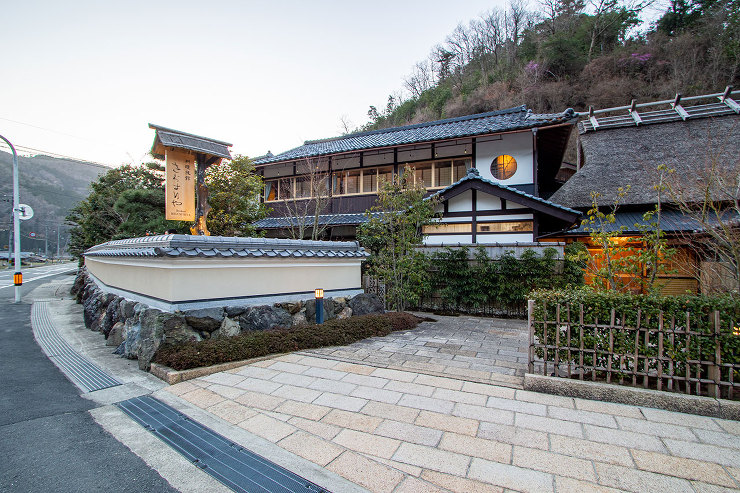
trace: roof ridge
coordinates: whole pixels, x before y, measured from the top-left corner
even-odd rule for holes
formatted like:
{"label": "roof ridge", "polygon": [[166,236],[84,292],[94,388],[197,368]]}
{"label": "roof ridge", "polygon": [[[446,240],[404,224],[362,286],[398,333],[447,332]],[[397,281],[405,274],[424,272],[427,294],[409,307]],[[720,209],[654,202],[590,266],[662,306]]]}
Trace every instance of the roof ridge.
{"label": "roof ridge", "polygon": [[359,137],[384,133],[428,127],[463,121],[515,113],[531,111],[524,105],[520,105],[515,107],[463,116],[431,121],[408,125],[357,132],[339,136],[322,139],[310,140],[306,140],[303,145],[307,145],[335,141],[348,138]]}

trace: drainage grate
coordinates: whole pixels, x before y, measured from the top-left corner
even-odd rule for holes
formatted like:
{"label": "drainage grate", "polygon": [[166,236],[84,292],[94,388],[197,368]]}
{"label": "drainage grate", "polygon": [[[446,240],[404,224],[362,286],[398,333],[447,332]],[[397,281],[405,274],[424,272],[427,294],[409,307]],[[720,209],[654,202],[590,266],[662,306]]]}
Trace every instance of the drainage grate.
{"label": "drainage grate", "polygon": [[203,470],[235,491],[247,493],[330,493],[330,492],[274,463],[244,448],[196,422],[162,402],[150,396],[144,396],[117,403],[119,408]]}
{"label": "drainage grate", "polygon": [[49,316],[48,301],[34,302],[32,307],[31,320],[35,338],[39,345],[53,362],[66,374],[69,379],[84,391],[90,392],[120,385],[121,383],[75,351],[57,332]]}

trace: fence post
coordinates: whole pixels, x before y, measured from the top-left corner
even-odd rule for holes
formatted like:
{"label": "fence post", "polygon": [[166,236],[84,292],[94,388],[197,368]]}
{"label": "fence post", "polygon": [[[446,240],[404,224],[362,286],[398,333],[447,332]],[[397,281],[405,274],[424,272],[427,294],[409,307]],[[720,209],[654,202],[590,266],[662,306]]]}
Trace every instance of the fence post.
{"label": "fence post", "polygon": [[715,383],[708,386],[708,395],[712,397],[719,398],[721,397],[720,387],[721,373],[721,363],[720,328],[720,312],[715,310],[712,315],[712,319],[714,328],[715,351],[715,355],[709,369],[709,378]]}
{"label": "fence post", "polygon": [[527,309],[528,315],[527,315],[529,335],[528,366],[528,373],[534,373],[534,337],[533,316],[534,300],[529,299],[527,303]]}

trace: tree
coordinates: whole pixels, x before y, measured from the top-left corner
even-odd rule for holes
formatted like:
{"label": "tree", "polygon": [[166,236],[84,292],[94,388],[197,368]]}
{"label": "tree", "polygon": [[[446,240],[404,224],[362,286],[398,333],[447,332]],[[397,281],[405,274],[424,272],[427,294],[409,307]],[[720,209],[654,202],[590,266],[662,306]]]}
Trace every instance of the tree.
{"label": "tree", "polygon": [[436,200],[423,200],[426,190],[419,186],[412,186],[413,179],[412,170],[407,168],[402,175],[394,175],[393,179],[384,182],[379,189],[378,202],[368,213],[368,221],[359,228],[358,239],[362,245],[371,251],[372,255],[368,269],[371,275],[378,277],[386,286],[386,300],[393,309],[401,311],[407,307],[418,303],[427,278],[424,254],[414,249],[423,243],[422,227],[431,222],[435,215]]}
{"label": "tree", "polygon": [[209,228],[212,234],[222,236],[254,236],[256,231],[252,223],[264,217],[267,211],[259,198],[263,190],[263,183],[261,177],[256,174],[253,162],[246,156],[238,155],[232,160],[213,165],[207,169],[205,181],[209,191],[209,202],[211,209],[208,218]]}
{"label": "tree", "polygon": [[[72,255],[80,256],[85,250],[97,244],[126,236],[143,236],[150,233],[162,233],[167,229],[186,231],[186,224],[179,221],[164,221],[164,180],[162,166],[156,163],[148,163],[141,166],[124,165],[110,170],[90,185],[90,195],[72,209],[66,219],[67,223],[72,226],[68,249]],[[155,231],[149,230],[154,225],[164,228]],[[161,207],[157,204],[161,193]],[[141,211],[149,209],[145,217]],[[143,218],[145,222],[137,222]],[[132,191],[147,191],[141,193]]]}
{"label": "tree", "polygon": [[[289,197],[282,200],[282,205],[288,225],[286,229],[292,239],[305,239],[318,240],[323,238],[329,226],[328,222],[321,221],[321,215],[328,211],[331,204],[330,183],[330,173],[317,161],[306,158],[301,164],[297,165],[296,190]],[[292,183],[288,181],[288,186]]]}

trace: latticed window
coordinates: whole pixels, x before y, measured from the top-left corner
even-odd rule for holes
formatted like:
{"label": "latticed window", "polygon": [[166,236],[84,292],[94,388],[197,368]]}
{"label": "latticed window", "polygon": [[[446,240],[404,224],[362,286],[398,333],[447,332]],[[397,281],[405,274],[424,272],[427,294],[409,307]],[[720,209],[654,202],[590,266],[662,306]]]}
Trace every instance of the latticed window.
{"label": "latticed window", "polygon": [[494,177],[499,180],[506,180],[512,177],[516,171],[517,167],[516,159],[509,155],[501,155],[494,159],[491,165],[491,172]]}

